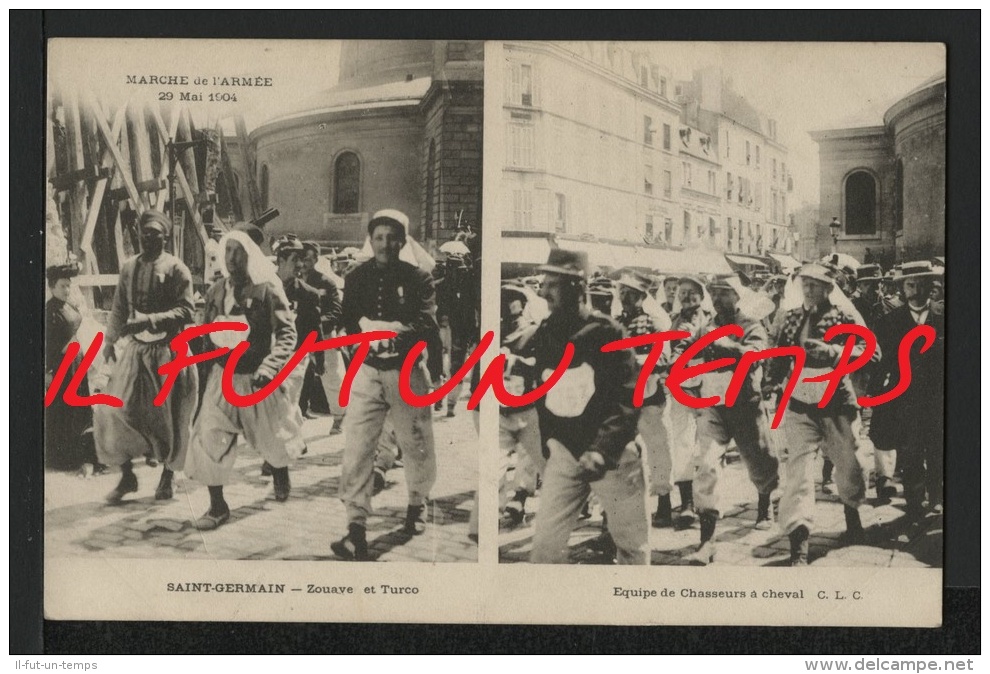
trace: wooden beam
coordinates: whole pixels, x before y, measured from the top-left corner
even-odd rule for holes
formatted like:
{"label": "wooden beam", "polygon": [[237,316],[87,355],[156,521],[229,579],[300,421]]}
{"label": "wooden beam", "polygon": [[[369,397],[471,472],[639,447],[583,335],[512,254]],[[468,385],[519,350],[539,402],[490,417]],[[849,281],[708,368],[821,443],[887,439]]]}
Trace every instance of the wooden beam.
{"label": "wooden beam", "polygon": [[110,152],[118,168],[128,194],[132,208],[140,214],[145,210],[146,206],[141,198],[130,172],[130,166],[121,155],[115,139],[101,112],[99,106],[94,100],[93,104],[99,129]]}
{"label": "wooden beam", "polygon": [[122,227],[120,206],[118,205],[115,215],[114,222],[114,235],[117,260],[117,268],[120,269],[127,257],[126,251],[124,245],[124,235]]}
{"label": "wooden beam", "polygon": [[92,245],[95,229],[108,181],[105,177],[97,182],[92,196],[90,200],[84,229],[79,249],[85,254],[86,265],[90,273],[98,273],[99,269],[97,260]]}
{"label": "wooden beam", "polygon": [[[189,211],[201,240],[204,244],[209,238],[204,226],[192,192],[180,162],[176,164],[176,179],[182,192],[182,197],[186,200],[187,208]],[[165,125],[159,110],[153,107],[152,113],[156,126],[161,134],[167,134]],[[177,113],[173,118],[174,127],[172,130],[173,134],[177,132],[179,122]]]}

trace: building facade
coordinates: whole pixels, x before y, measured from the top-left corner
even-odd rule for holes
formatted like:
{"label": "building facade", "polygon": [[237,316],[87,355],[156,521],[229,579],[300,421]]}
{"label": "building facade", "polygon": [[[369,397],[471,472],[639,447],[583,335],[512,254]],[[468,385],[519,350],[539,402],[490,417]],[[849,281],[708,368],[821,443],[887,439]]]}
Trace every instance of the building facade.
{"label": "building facade", "polygon": [[819,143],[821,187],[820,222],[828,223],[837,217],[841,226],[836,245],[838,251],[863,260],[868,247],[876,259],[887,266],[907,260],[924,259],[945,255],[945,75],[940,74],[921,85],[891,106],[877,125],[818,131],[810,135]]}
{"label": "building facade", "polygon": [[255,175],[263,207],[277,207],[282,215],[270,225],[271,232],[290,231],[331,245],[361,245],[371,213],[384,208],[396,208],[410,216],[412,234],[430,250],[453,238],[458,228],[481,230],[482,119],[484,46],[481,41],[401,41],[355,40],[342,43],[338,85],[300,104],[297,111],[266,122],[251,132]]}
{"label": "building facade", "polygon": [[[498,140],[488,147],[493,164],[498,167],[499,225],[503,233],[543,234],[557,238],[629,243],[643,247],[754,253],[790,252],[793,244],[787,212],[786,148],[775,141],[775,124],[750,108],[715,75],[685,83],[675,82],[670,72],[646,47],[629,43],[595,42],[504,42],[500,56],[503,73]],[[739,110],[750,112],[755,121],[732,117]],[[725,97],[740,102],[729,108],[721,104]]]}

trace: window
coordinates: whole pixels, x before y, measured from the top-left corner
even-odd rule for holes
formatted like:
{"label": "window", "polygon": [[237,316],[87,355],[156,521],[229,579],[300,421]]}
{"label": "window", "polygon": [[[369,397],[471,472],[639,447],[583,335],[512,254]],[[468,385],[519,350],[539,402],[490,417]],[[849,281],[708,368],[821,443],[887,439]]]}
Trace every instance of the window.
{"label": "window", "polygon": [[644,167],[644,193],[648,195],[653,195],[653,169],[652,165],[646,164]]}
{"label": "window", "polygon": [[668,170],[663,170],[663,196],[669,199],[672,195],[672,173]]}
{"label": "window", "polygon": [[669,124],[663,124],[663,150],[671,150],[671,128]]}
{"label": "window", "polygon": [[716,194],[716,175],[714,171],[710,170],[708,172],[708,193],[714,195]]}
{"label": "window", "polygon": [[776,158],[772,158],[772,179],[776,181],[778,176],[777,171],[777,162]]}
{"label": "window", "polygon": [[267,166],[263,164],[261,168],[259,182],[260,195],[263,209],[267,209],[269,206],[269,170]]}
{"label": "window", "polygon": [[640,85],[644,88],[648,88],[648,69],[645,65],[640,67]]}
{"label": "window", "polygon": [[334,179],[333,186],[334,190],[333,213],[356,213],[360,211],[360,178],[361,171],[360,160],[356,153],[347,151],[340,154],[334,162]]}
{"label": "window", "polygon": [[726,129],[725,140],[725,156],[727,159],[730,158],[730,144],[729,133]]}
{"label": "window", "polygon": [[510,165],[517,167],[533,167],[533,159],[534,131],[533,126],[514,124],[510,126]]}
{"label": "window", "polygon": [[761,150],[759,145],[755,145],[755,164],[758,168],[760,166],[761,156]]}
{"label": "window", "polygon": [[709,217],[709,230],[708,235],[710,239],[715,239],[716,235],[716,223],[715,218]]}
{"label": "window", "polygon": [[683,211],[683,241],[687,241],[690,240],[691,222],[691,217],[689,211]]}
{"label": "window", "polygon": [[659,92],[662,97],[667,98],[667,82],[666,78],[662,77],[659,80]]}
{"label": "window", "polygon": [[653,146],[653,136],[654,132],[652,128],[652,118],[649,116],[643,116],[643,141],[646,145]]}
{"label": "window", "polygon": [[751,161],[751,150],[750,141],[747,140],[745,143],[745,147],[746,153],[745,157],[746,161],[746,165],[750,165]]}
{"label": "window", "polygon": [[762,209],[763,201],[763,187],[762,183],[757,182],[755,189],[755,208],[758,212]]}
{"label": "window", "polygon": [[647,238],[652,239],[654,234],[654,224],[652,215],[647,215],[645,222],[645,233]]}
{"label": "window", "polygon": [[733,232],[732,221],[731,217],[726,217],[726,231],[728,244],[728,248],[731,249],[733,238]]}
{"label": "window", "polygon": [[673,221],[669,218],[664,218],[664,240],[668,243],[672,243]]}
{"label": "window", "polygon": [[731,172],[727,172],[726,189],[726,199],[731,200],[733,196],[733,178]]}
{"label": "window", "polygon": [[682,162],[683,176],[685,186],[690,187],[692,184],[692,167],[690,163],[686,162]]}
{"label": "window", "polygon": [[738,225],[737,234],[738,232],[737,241],[737,250],[741,252],[743,249],[743,242],[744,236],[743,225],[743,221],[740,219],[737,220]]}
{"label": "window", "polygon": [[786,181],[786,164],[782,162],[781,165],[781,177],[782,181]]}
{"label": "window", "polygon": [[559,232],[566,232],[566,198],[564,194],[560,193],[556,193],[555,198],[555,229]]}
{"label": "window", "polygon": [[532,219],[532,192],[528,190],[513,190],[513,224],[515,229],[520,230],[529,230],[533,228]]}
{"label": "window", "polygon": [[771,222],[778,222],[778,193],[776,189],[772,189],[771,192],[772,205],[771,214]]}
{"label": "window", "polygon": [[528,64],[515,63],[517,64],[510,64],[510,103],[525,106],[533,106],[532,66]]}

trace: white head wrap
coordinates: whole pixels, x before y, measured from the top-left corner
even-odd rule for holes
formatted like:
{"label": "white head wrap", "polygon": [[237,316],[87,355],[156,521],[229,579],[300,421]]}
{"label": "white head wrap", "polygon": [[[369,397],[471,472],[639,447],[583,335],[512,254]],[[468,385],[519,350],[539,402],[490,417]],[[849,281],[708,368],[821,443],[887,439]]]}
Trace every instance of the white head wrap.
{"label": "white head wrap", "polygon": [[240,231],[229,231],[223,235],[218,245],[220,253],[217,260],[220,271],[225,278],[230,278],[230,273],[226,265],[225,254],[227,241],[235,241],[240,244],[247,254],[248,258],[247,267],[247,274],[253,284],[270,283],[278,289],[282,289],[282,282],[277,273],[276,268],[246,232]]}
{"label": "white head wrap", "polygon": [[[792,276],[785,286],[779,309],[785,311],[797,308],[803,305],[804,299],[800,276]],[[850,299],[840,289],[837,284],[833,284],[828,296],[830,303],[844,312],[857,318],[862,322],[862,318]]]}

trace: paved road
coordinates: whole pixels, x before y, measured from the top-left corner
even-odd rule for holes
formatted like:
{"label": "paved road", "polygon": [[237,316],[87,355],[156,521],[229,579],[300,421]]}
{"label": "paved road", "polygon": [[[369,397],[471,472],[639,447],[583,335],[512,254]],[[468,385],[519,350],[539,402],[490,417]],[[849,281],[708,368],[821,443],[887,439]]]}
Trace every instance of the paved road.
{"label": "paved road", "polygon": [[[907,526],[903,521],[904,500],[899,496],[884,504],[871,497],[861,511],[862,523],[867,529],[866,545],[842,546],[839,538],[845,527],[842,505],[834,495],[822,493],[820,483],[817,488],[816,523],[810,542],[810,564],[822,566],[858,567],[941,567],[943,530],[941,515],[930,514],[920,526]],[[717,552],[715,565],[785,566],[789,558],[789,541],[776,526],[770,531],[759,531],[753,528],[756,517],[756,494],[739,459],[730,454],[721,483],[724,488],[723,502],[728,506],[716,529]],[[697,549],[700,533],[696,519],[692,527],[681,530],[651,528],[652,565],[683,565],[689,563],[684,558]],[[569,540],[570,562],[585,564],[611,563],[597,549],[596,541],[601,534],[601,517],[596,508],[591,518],[581,522]],[[499,559],[504,563],[528,561],[533,536],[533,515],[529,514],[524,525],[514,527],[500,526]],[[527,500],[527,510],[535,513],[539,506],[539,498]],[[675,509],[679,504],[676,488],[673,497]],[[875,493],[871,485],[867,496],[874,497]],[[656,503],[654,498],[650,505],[655,511]],[[868,465],[872,465],[872,457],[868,456]]]}
{"label": "paved road", "polygon": [[[46,555],[80,557],[300,560],[334,559],[328,544],[346,532],[343,506],[336,496],[341,470],[343,435],[328,436],[330,418],[307,420],[304,429],[310,451],[290,467],[292,494],[286,503],[277,503],[272,496],[271,478],[260,476],[261,458],[245,448],[234,471],[238,476],[224,491],[232,510],[231,520],[215,532],[198,532],[191,523],[209,508],[207,488],[178,474],[174,499],[156,503],[153,495],[161,470],[134,462],[140,491],[127,497],[121,506],[104,506],[102,497],[116,485],[119,472],[82,479],[71,473],[46,473]],[[389,487],[373,500],[375,511],[369,523],[368,536],[371,552],[379,561],[476,562],[477,546],[468,537],[468,523],[478,479],[478,445],[472,421],[462,402],[456,417],[449,419],[439,413],[434,414],[439,477],[427,512],[427,532],[413,538],[400,533],[407,502],[402,468],[388,472]]]}

